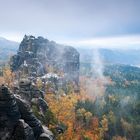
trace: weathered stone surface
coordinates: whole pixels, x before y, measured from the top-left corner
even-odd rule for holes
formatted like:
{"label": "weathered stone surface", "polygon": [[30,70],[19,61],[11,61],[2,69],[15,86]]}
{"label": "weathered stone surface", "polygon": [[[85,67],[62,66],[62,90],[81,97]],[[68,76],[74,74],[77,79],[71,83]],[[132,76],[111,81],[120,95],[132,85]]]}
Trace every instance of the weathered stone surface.
{"label": "weathered stone surface", "polygon": [[[3,140],[38,140],[41,134],[45,132],[39,120],[35,117],[33,113],[30,109],[30,107],[26,101],[22,99],[21,98],[19,95],[13,95],[8,89],[8,88],[3,85],[1,86],[0,87],[0,139]],[[50,139],[48,140],[52,140],[51,137],[52,137],[52,133],[46,133],[46,139],[47,139],[49,135]]]}
{"label": "weathered stone surface", "polygon": [[27,79],[22,79],[21,81],[20,79],[19,85],[19,89],[17,93],[18,94],[24,99],[31,102],[32,99],[35,98],[39,98],[39,97],[43,99],[44,97],[44,92],[40,90],[34,85],[32,85],[31,81]]}
{"label": "weathered stone surface", "polygon": [[48,67],[53,67],[53,68],[64,72],[68,80],[72,80],[76,82],[77,85],[79,81],[79,54],[76,49],[72,48],[74,47],[60,45],[52,41],[47,40],[42,37],[38,37],[36,38],[33,36],[27,36],[25,35],[19,47],[19,49],[16,55],[13,56],[11,60],[11,69],[14,71],[21,71],[21,73],[19,73],[19,76],[26,75],[26,74],[29,76],[40,76],[46,74],[48,71],[48,69],[46,69],[46,65]]}
{"label": "weathered stone surface", "polygon": [[35,117],[33,113],[30,109],[30,107],[27,102],[18,97],[16,97],[16,101],[18,105],[19,111],[21,115],[21,119],[23,119],[32,129],[34,133],[35,138],[38,139],[41,133],[43,133],[43,129],[39,120]]}
{"label": "weathered stone surface", "polygon": [[30,106],[34,105],[38,106],[36,107],[41,111],[39,112],[45,113],[47,111],[48,107],[47,103],[44,99],[44,92],[40,90],[34,85],[32,85],[30,81],[26,79],[22,79],[19,83],[19,89],[16,93],[16,94],[21,96],[23,100],[24,98],[28,103]]}
{"label": "weathered stone surface", "polygon": [[41,134],[39,138],[39,140],[54,140],[54,135],[53,134],[47,127],[43,126],[44,133]]}
{"label": "weathered stone surface", "polygon": [[24,122],[25,121],[20,119],[17,124],[14,130],[11,140],[35,140],[34,134],[32,129],[28,124]]}
{"label": "weathered stone surface", "polygon": [[[16,101],[14,95],[9,92],[8,88],[3,85],[0,87],[0,119],[6,119],[6,118],[10,121],[11,119],[13,123],[16,123],[17,121],[21,116],[20,111],[19,113],[18,107],[16,103]],[[4,118],[3,115],[4,112],[5,116],[8,116]],[[7,121],[6,123],[8,123]]]}
{"label": "weathered stone surface", "polygon": [[20,112],[18,111],[18,107],[16,103],[16,101],[14,97],[4,85],[3,84],[0,88],[0,138],[3,140],[7,140],[7,139],[9,140],[10,139],[12,134],[14,130],[14,127],[20,118],[21,116]]}
{"label": "weathered stone surface", "polygon": [[44,114],[48,108],[48,106],[47,102],[43,99],[42,98],[38,98],[38,105],[41,109]]}
{"label": "weathered stone surface", "polygon": [[39,140],[49,140],[53,138],[49,137],[51,136],[45,133],[42,133],[39,138]]}

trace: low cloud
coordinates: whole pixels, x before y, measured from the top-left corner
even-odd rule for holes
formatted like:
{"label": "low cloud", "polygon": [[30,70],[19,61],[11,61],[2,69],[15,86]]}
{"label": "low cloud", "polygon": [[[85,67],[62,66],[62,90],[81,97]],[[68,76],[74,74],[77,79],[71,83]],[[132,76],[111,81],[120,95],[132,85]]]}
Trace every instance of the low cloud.
{"label": "low cloud", "polygon": [[132,48],[132,49],[136,47],[140,46],[140,35],[126,35],[124,36],[108,37],[93,38],[92,40],[92,38],[90,39],[81,40],[67,41],[61,41],[61,43],[65,44],[69,44],[73,46],[82,47],[98,48],[121,48],[123,49],[128,48]]}

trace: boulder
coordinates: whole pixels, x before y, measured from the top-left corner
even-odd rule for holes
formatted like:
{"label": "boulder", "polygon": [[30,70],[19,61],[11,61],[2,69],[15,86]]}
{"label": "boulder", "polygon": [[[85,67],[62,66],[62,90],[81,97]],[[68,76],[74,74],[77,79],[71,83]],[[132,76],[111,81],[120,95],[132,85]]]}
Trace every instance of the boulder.
{"label": "boulder", "polygon": [[35,116],[30,108],[29,104],[24,100],[23,100],[18,96],[16,96],[16,100],[19,110],[19,111],[21,115],[21,119],[23,119],[32,129],[34,133],[35,138],[38,139],[41,133],[43,133],[43,129],[41,124],[40,122]]}
{"label": "boulder", "polygon": [[19,88],[18,92],[15,92],[18,94],[24,99],[30,102],[32,102],[30,101],[34,98],[42,98],[43,100],[44,96],[44,92],[40,90],[34,85],[32,84],[30,80],[26,79],[21,79],[19,83]]}
{"label": "boulder", "polygon": [[11,139],[14,140],[35,140],[34,134],[32,129],[28,124],[24,122],[25,121],[20,119],[17,124],[15,128]]}
{"label": "boulder", "polygon": [[[7,87],[6,88],[4,85],[0,86],[0,120],[2,121],[1,124],[4,120],[1,119],[5,119],[5,125],[7,126],[9,122],[15,124],[21,116],[20,111],[19,113],[18,107],[16,103],[16,100],[13,94],[11,94]],[[5,115],[5,117],[2,116]]]}

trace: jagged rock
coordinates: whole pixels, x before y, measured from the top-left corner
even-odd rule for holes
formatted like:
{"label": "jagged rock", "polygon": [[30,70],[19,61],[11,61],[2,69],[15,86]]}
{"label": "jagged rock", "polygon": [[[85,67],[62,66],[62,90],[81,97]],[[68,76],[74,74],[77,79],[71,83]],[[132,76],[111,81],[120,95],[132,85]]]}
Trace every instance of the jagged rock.
{"label": "jagged rock", "polygon": [[20,118],[21,116],[20,112],[18,111],[18,107],[16,103],[16,101],[13,95],[11,94],[10,93],[7,88],[3,85],[0,87],[0,138],[3,140],[11,139],[10,138],[14,130],[14,127]]}
{"label": "jagged rock", "polygon": [[48,108],[47,102],[43,99],[42,98],[38,98],[38,103],[39,107],[41,107],[42,112],[45,113]]}
{"label": "jagged rock", "polygon": [[[14,95],[9,92],[8,88],[3,85],[0,87],[0,119],[5,119],[6,123],[4,124],[7,125],[8,125],[8,121],[11,121],[12,119],[12,123],[13,123],[15,124],[21,116],[20,111],[19,113],[18,107],[16,103],[16,101]],[[5,118],[2,116],[5,115]],[[7,122],[6,120],[7,118],[8,120]]]}
{"label": "jagged rock", "polygon": [[11,139],[14,140],[35,140],[34,134],[32,129],[28,124],[24,122],[25,121],[20,119],[17,124],[14,130],[14,132]]}
{"label": "jagged rock", "polygon": [[25,88],[23,89],[27,88],[25,87],[30,88],[31,84],[31,81],[27,80],[28,79],[24,79],[19,82],[19,87],[21,88]]}
{"label": "jagged rock", "polygon": [[53,68],[64,72],[67,80],[71,80],[75,82],[78,86],[79,80],[79,54],[76,49],[72,48],[74,47],[60,45],[52,41],[47,40],[42,37],[35,38],[34,36],[27,36],[25,35],[19,47],[18,53],[12,57],[11,62],[11,69],[14,71],[20,71],[19,76],[25,75],[32,76],[34,75],[39,76],[46,74],[48,72],[46,68],[46,66],[49,67],[53,67]]}
{"label": "jagged rock", "polygon": [[[41,134],[45,132],[39,120],[35,117],[33,113],[30,109],[30,107],[26,101],[22,99],[21,98],[19,95],[13,95],[8,89],[8,88],[3,85],[0,88],[0,139],[3,140],[38,140]],[[52,139],[51,139],[52,135],[52,133],[46,133],[46,138],[47,140],[49,135],[50,136],[50,139],[49,140],[54,140]]]}
{"label": "jagged rock", "polygon": [[49,137],[51,136],[45,133],[42,133],[39,138],[39,140],[49,140],[53,138],[51,137]]}
{"label": "jagged rock", "polygon": [[18,94],[23,98],[21,99],[26,99],[24,100],[28,101],[28,103],[30,106],[35,105],[37,106],[38,110],[40,110],[40,112],[45,113],[47,111],[48,107],[47,103],[44,99],[44,92],[38,89],[36,86],[32,85],[32,84],[29,80],[25,79],[22,79],[19,83],[19,88],[18,92],[15,93]]}
{"label": "jagged rock", "polygon": [[38,139],[41,133],[43,133],[43,129],[39,120],[35,117],[33,113],[30,109],[30,107],[28,103],[20,98],[19,96],[16,96],[16,101],[18,105],[19,111],[21,114],[21,119],[22,119],[31,127],[32,127],[34,134],[36,139]]}
{"label": "jagged rock", "polygon": [[19,93],[21,97],[22,95],[22,98],[30,102],[32,102],[30,101],[34,98],[40,98],[38,97],[44,98],[44,92],[38,89],[36,86],[32,85],[31,81],[27,79],[22,79],[21,81],[20,79],[19,86],[19,90],[18,95]]}
{"label": "jagged rock", "polygon": [[55,139],[53,134],[47,127],[43,126],[44,133],[41,134],[39,140],[54,140]]}

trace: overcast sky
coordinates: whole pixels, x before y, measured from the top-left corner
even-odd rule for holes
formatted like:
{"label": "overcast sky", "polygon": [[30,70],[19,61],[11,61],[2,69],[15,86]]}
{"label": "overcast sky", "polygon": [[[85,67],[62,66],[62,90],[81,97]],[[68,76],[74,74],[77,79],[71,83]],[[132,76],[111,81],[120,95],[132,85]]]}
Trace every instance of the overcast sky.
{"label": "overcast sky", "polygon": [[[0,0],[0,36],[6,37],[8,39],[19,41],[23,38],[24,34],[31,34],[37,36],[43,36],[51,40],[54,40],[58,42],[72,45],[85,46],[103,45],[107,46],[115,44],[127,46],[128,44],[135,45],[140,45],[140,0]],[[125,41],[121,40],[125,37]],[[129,43],[126,42],[129,40]],[[119,43],[124,42],[121,44]]]}

